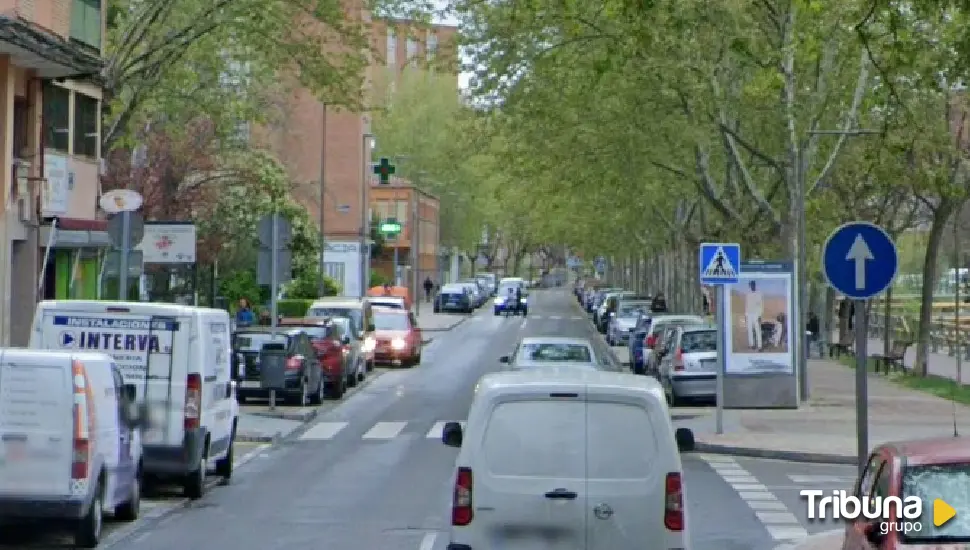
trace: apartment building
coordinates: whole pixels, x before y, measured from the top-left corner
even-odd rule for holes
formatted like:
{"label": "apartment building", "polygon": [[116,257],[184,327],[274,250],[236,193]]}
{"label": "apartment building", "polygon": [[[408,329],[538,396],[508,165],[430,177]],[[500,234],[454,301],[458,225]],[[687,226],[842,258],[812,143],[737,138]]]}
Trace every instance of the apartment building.
{"label": "apartment building", "polygon": [[105,3],[100,0],[0,0],[0,125],[0,164],[7,167],[2,172],[3,207],[0,211],[0,340],[0,345],[26,345],[35,303],[49,292],[59,297],[84,296],[96,291],[98,252],[109,244],[103,223],[96,222],[100,157],[100,103],[102,95],[98,82],[102,66]]}
{"label": "apartment building", "polygon": [[[326,243],[324,254],[324,271],[340,283],[344,296],[361,296],[368,286],[369,260],[367,237],[369,233],[368,198],[373,146],[369,112],[354,113],[331,106],[325,106],[307,90],[297,89],[283,101],[283,117],[272,127],[261,130],[262,139],[286,167],[295,183],[294,198],[306,207],[315,221],[323,224]],[[405,21],[371,21],[372,42],[377,53],[366,73],[365,103],[371,109],[381,109],[386,98],[385,75],[410,66],[420,70],[431,65],[455,69],[457,87],[457,65],[447,61],[453,58],[456,27],[434,25],[427,26]]]}
{"label": "apartment building", "polygon": [[[371,267],[387,279],[392,279],[410,288],[420,288],[421,283],[429,277],[436,282],[441,280],[439,258],[440,254],[439,213],[440,204],[438,198],[400,178],[393,178],[389,184],[383,185],[374,179],[370,185],[370,205],[372,218],[384,221],[392,219],[402,225],[402,231],[397,237],[386,240],[379,256],[372,260]],[[413,268],[415,249],[417,253],[417,274]],[[396,276],[394,260],[396,250],[398,260]]]}

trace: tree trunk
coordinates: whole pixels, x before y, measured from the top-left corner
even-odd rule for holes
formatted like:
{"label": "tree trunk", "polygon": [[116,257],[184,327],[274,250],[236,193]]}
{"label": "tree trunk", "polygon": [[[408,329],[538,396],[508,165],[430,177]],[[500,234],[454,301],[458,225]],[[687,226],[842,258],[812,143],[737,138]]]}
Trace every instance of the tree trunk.
{"label": "tree trunk", "polygon": [[883,354],[885,357],[889,357],[891,346],[890,340],[894,339],[893,336],[891,324],[892,320],[891,317],[893,293],[893,287],[890,285],[885,294],[884,299],[883,321],[884,327],[882,336],[883,338]]}
{"label": "tree trunk", "polygon": [[924,377],[927,373],[927,366],[932,317],[933,292],[937,278],[938,257],[946,224],[953,211],[955,206],[951,200],[944,199],[934,212],[926,244],[922,277],[923,283],[921,289],[921,301],[918,325],[916,329],[916,363],[914,367],[914,372]]}

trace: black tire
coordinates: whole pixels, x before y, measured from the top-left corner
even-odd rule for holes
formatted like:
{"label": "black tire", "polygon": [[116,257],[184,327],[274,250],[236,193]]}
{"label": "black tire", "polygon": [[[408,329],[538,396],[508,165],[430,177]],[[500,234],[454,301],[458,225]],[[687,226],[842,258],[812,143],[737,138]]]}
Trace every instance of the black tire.
{"label": "black tire", "polygon": [[322,404],[325,398],[325,390],[323,377],[321,376],[318,382],[316,390],[310,397],[310,403],[313,405],[318,405]]}
{"label": "black tire", "polygon": [[203,497],[205,493],[205,483],[207,468],[207,461],[204,454],[194,470],[186,474],[183,480],[183,488],[184,496],[192,500],[197,500]]}
{"label": "black tire", "polygon": [[346,377],[346,383],[348,388],[353,388],[357,386],[358,381],[357,370],[355,366],[354,372],[349,373]]}
{"label": "black tire", "polygon": [[421,354],[419,351],[413,362],[412,366],[416,366],[420,365],[421,361]]}
{"label": "black tire", "polygon": [[234,465],[234,443],[236,431],[236,426],[234,422],[232,430],[228,449],[224,457],[216,461],[215,474],[222,478],[224,483],[229,481],[232,477]]}
{"label": "black tire", "polygon": [[139,464],[134,482],[131,495],[129,500],[115,507],[114,516],[116,520],[129,522],[137,520],[140,513],[140,502],[142,490],[142,474],[141,467]]}
{"label": "black tire", "polygon": [[328,386],[328,397],[332,399],[341,399],[346,391],[346,381],[344,377],[340,377],[333,385]]}
{"label": "black tire", "polygon": [[440,308],[437,306],[436,305],[433,309],[433,312],[436,313],[440,313]]}
{"label": "black tire", "polygon": [[310,394],[307,381],[305,379],[301,381],[299,392],[296,396],[292,398],[293,403],[300,407],[307,407],[310,402]]}
{"label": "black tire", "polygon": [[93,499],[88,510],[84,516],[79,519],[75,527],[74,536],[74,546],[80,548],[97,548],[100,543],[103,525],[103,497],[104,487],[102,479],[99,476]]}

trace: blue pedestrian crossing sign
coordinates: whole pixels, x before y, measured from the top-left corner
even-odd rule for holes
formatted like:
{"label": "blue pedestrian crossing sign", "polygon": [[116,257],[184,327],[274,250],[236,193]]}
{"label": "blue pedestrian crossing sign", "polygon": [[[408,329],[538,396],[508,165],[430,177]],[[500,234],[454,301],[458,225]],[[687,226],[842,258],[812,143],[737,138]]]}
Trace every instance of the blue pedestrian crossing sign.
{"label": "blue pedestrian crossing sign", "polygon": [[735,243],[701,243],[699,251],[700,283],[707,285],[732,284],[739,282],[741,258],[740,244]]}
{"label": "blue pedestrian crossing sign", "polygon": [[869,222],[857,221],[844,224],[833,231],[826,241],[823,249],[822,260],[823,273],[830,285],[850,299],[865,300],[882,293],[892,284],[898,269],[898,252],[895,244],[889,235],[880,227]]}

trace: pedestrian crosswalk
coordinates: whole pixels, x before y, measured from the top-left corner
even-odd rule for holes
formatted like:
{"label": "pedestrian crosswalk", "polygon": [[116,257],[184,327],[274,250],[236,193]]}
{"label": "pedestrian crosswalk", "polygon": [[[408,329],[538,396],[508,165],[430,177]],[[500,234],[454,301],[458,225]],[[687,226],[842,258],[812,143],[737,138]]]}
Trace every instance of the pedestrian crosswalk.
{"label": "pedestrian crosswalk", "polygon": [[[428,439],[440,440],[445,426],[448,421],[437,421],[433,423],[429,427],[427,423],[398,421],[382,421],[374,424],[361,434],[358,430],[356,436],[365,441],[384,441],[391,440],[401,437],[422,437]],[[350,433],[354,431],[347,428],[352,425],[346,421],[325,422],[316,423],[302,434],[299,439],[305,441],[321,441],[330,440],[344,436],[350,437]],[[465,421],[458,421],[464,429]]]}

